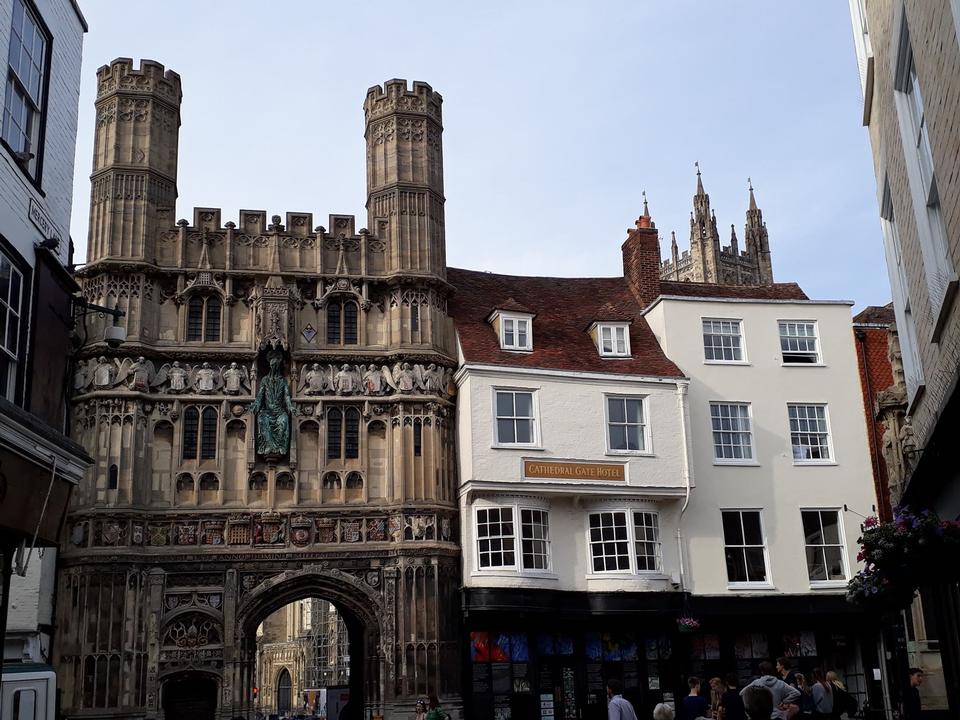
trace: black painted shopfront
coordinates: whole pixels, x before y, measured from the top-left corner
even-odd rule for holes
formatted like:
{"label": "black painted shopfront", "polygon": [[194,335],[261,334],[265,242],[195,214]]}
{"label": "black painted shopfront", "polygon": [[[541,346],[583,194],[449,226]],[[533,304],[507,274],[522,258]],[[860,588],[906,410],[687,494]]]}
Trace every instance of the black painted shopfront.
{"label": "black painted shopfront", "polygon": [[[686,680],[691,674],[706,679],[735,672],[742,686],[756,676],[759,662],[783,655],[792,658],[796,667],[808,673],[815,667],[837,670],[861,701],[880,702],[882,683],[874,678],[874,669],[880,669],[876,622],[850,606],[839,596],[723,597],[691,598],[679,593],[651,593],[645,594],[469,589],[465,591],[465,705],[472,720],[507,720],[537,718],[560,720],[599,720],[606,717],[606,680],[617,677],[624,683],[624,695],[634,703],[639,717],[650,717],[656,703],[679,700],[687,691]],[[702,626],[695,632],[680,632],[677,620],[681,615],[696,617]]]}

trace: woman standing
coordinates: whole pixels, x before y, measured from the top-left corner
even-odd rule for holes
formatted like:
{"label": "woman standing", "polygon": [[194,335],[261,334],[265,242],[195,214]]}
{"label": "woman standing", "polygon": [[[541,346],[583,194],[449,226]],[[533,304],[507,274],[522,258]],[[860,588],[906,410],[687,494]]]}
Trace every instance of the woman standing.
{"label": "woman standing", "polygon": [[834,710],[834,697],[833,686],[826,679],[821,668],[816,668],[813,672],[813,676],[814,684],[811,689],[812,695],[814,702],[814,714],[819,717],[835,717]]}
{"label": "woman standing", "polygon": [[808,718],[814,715],[815,705],[811,687],[807,682],[805,676],[799,672],[793,673],[797,683],[797,688],[801,694],[797,702],[800,715]]}

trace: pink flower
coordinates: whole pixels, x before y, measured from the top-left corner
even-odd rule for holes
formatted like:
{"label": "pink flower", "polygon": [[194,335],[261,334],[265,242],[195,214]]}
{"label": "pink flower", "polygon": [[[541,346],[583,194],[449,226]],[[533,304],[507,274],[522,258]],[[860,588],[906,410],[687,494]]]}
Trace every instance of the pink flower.
{"label": "pink flower", "polygon": [[875,516],[871,516],[866,518],[864,522],[864,526],[870,528],[868,527],[873,527],[878,524],[878,520]]}

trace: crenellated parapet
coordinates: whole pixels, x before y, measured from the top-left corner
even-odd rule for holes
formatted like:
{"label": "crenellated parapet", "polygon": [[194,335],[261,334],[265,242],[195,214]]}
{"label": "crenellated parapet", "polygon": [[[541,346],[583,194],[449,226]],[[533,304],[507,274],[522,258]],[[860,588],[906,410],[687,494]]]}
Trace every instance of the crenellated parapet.
{"label": "crenellated parapet", "polygon": [[162,99],[178,107],[182,98],[180,74],[165,68],[163,64],[144,58],[139,67],[135,66],[132,58],[116,58],[108,65],[101,66],[97,71],[97,95],[98,101],[114,94],[147,95]]}
{"label": "crenellated parapet", "polygon": [[394,113],[413,114],[421,114],[432,118],[439,123],[441,119],[442,96],[427,83],[414,80],[411,90],[405,79],[392,79],[382,85],[377,85],[368,89],[364,105],[365,117],[368,124],[377,119]]}

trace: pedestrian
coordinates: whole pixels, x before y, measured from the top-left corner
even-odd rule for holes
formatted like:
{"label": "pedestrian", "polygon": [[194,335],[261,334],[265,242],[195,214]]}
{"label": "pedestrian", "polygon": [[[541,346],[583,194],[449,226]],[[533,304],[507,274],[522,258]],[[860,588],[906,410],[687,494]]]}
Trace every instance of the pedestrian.
{"label": "pedestrian", "polygon": [[812,717],[815,705],[811,686],[807,683],[806,678],[802,673],[796,671],[795,676],[797,683],[797,688],[800,692],[800,696],[797,703],[800,716]]}
{"label": "pedestrian", "polygon": [[449,715],[442,708],[436,693],[429,694],[429,709],[425,720],[449,720]]}
{"label": "pedestrian", "polygon": [[709,717],[709,702],[706,697],[701,696],[700,692],[701,688],[701,682],[699,678],[692,676],[688,679],[689,693],[683,700],[681,714],[681,720],[695,720],[698,718]]}
{"label": "pedestrian", "polygon": [[653,710],[653,720],[675,720],[675,713],[673,708],[665,703],[658,703]]}
{"label": "pedestrian", "polygon": [[773,694],[767,687],[760,685],[750,684],[741,691],[746,717],[750,720],[769,720],[774,716],[774,698]]}
{"label": "pedestrian", "polygon": [[608,720],[637,720],[637,716],[631,703],[622,696],[623,687],[621,681],[615,678],[612,678],[607,681],[606,687],[608,700]]}
{"label": "pedestrian", "polygon": [[724,681],[718,677],[714,677],[709,681],[710,691],[710,717],[715,719],[719,718],[720,712],[721,699],[726,687]]}
{"label": "pedestrian", "polygon": [[833,693],[834,702],[833,707],[833,713],[834,717],[838,718],[845,714],[849,718],[853,718],[857,713],[859,708],[858,703],[846,688],[835,671],[830,670],[826,674],[826,680],[831,686]]}
{"label": "pedestrian", "polygon": [[921,668],[911,667],[908,672],[909,683],[904,695],[902,706],[902,716],[903,720],[919,720],[922,716],[922,707],[919,687],[924,683],[924,672]]}
{"label": "pedestrian", "polygon": [[415,705],[415,720],[426,720],[427,706],[427,700],[420,698],[422,699],[418,699]]}
{"label": "pedestrian", "polygon": [[737,679],[735,673],[728,673],[725,679],[726,686],[721,698],[720,714],[719,715],[720,720],[745,720],[744,704],[737,687]]}
{"label": "pedestrian", "polygon": [[773,701],[773,710],[770,719],[783,720],[789,720],[798,710],[796,703],[799,698],[799,691],[774,675],[775,669],[774,665],[768,661],[759,663],[760,676],[740,692],[746,706],[746,698],[744,694],[750,687],[763,687],[770,691]]}
{"label": "pedestrian", "polygon": [[778,675],[780,676],[782,680],[793,687],[798,688],[797,679],[797,673],[792,668],[792,661],[786,657],[779,657],[776,661],[776,667]]}
{"label": "pedestrian", "polygon": [[812,675],[813,681],[811,691],[814,702],[814,712],[816,716],[823,717],[832,717],[834,714],[834,697],[833,686],[827,682],[824,674],[822,668],[815,668]]}

